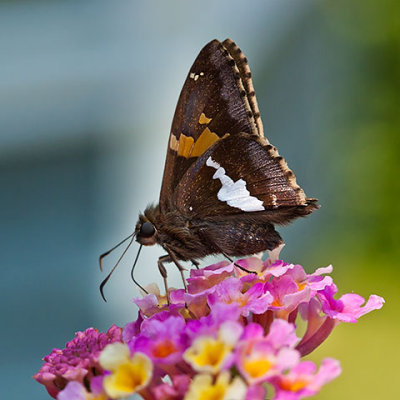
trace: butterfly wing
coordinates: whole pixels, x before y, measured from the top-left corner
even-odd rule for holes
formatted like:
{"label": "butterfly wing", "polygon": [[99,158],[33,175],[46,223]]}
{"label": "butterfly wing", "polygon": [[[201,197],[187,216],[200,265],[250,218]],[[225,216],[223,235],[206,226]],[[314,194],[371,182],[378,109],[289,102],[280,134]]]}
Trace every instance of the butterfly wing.
{"label": "butterfly wing", "polygon": [[246,133],[241,133],[237,135],[230,135],[219,141],[207,150],[190,168],[185,174],[179,183],[174,194],[173,200],[178,210],[191,219],[205,220],[210,218],[219,219],[224,219],[228,216],[250,215],[256,213],[260,222],[264,221],[272,223],[286,223],[295,218],[308,214],[318,207],[315,203],[315,199],[307,199],[303,190],[298,186],[294,175],[276,149],[262,138]]}
{"label": "butterfly wing", "polygon": [[160,196],[160,209],[164,212],[171,208],[171,199],[175,189],[185,173],[200,156],[215,143],[228,135],[232,137],[242,132],[256,136],[263,136],[261,120],[259,116],[258,108],[251,80],[251,76],[247,61],[236,45],[228,39],[222,43],[217,40],[213,40],[202,49],[191,68],[185,82],[178,101],[171,129]]}

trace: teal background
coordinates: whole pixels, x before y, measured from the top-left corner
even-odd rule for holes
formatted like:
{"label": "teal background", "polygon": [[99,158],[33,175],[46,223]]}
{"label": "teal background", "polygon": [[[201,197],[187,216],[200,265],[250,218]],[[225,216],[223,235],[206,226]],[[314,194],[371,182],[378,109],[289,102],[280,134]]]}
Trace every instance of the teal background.
{"label": "teal background", "polygon": [[[185,77],[200,48],[211,39],[232,37],[249,58],[266,136],[287,160],[308,195],[320,198],[321,210],[280,230],[287,244],[281,256],[287,261],[302,263],[308,271],[333,263],[335,280],[342,293],[379,294],[387,300],[383,309],[361,319],[356,325],[341,325],[311,357],[318,361],[329,355],[342,361],[343,375],[322,390],[317,399],[352,399],[399,398],[400,391],[396,383],[399,355],[399,229],[400,31],[400,3],[394,0],[374,1],[218,1],[59,1],[0,1],[0,243],[1,249],[0,309],[2,317],[0,371],[4,399],[47,399],[44,389],[30,378],[41,366],[41,357],[72,338],[75,331],[94,326],[104,330],[112,323],[123,325],[137,316],[130,299],[139,294],[129,278],[129,268],[138,247],[132,249],[105,289],[109,303],[102,302],[97,287],[105,275],[98,271],[97,256],[133,231],[138,213],[158,197],[171,119]],[[150,248],[143,250],[136,277],[141,283],[160,282],[155,262],[162,249]],[[179,277],[172,267],[170,285],[179,286]]]}

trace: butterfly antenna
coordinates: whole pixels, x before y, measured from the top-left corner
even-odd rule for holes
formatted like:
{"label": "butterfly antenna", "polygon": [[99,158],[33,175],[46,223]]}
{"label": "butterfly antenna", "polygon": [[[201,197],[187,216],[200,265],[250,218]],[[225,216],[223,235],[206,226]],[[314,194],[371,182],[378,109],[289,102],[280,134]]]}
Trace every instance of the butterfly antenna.
{"label": "butterfly antenna", "polygon": [[136,264],[139,258],[140,253],[143,245],[140,245],[139,249],[137,254],[133,265],[131,271],[131,277],[133,281],[144,293],[148,294],[148,291],[141,285],[140,285],[134,277],[134,272]]}
{"label": "butterfly antenna", "polygon": [[116,245],[106,252],[100,255],[99,260],[99,264],[101,272],[103,269],[103,259],[125,242],[135,234],[136,233],[133,233],[124,239]]}
{"label": "butterfly antenna", "polygon": [[110,278],[112,274],[117,267],[124,256],[131,245],[135,237],[135,234],[132,234],[125,239],[120,243],[108,252],[103,254],[108,255],[106,254],[112,251],[112,250],[120,245],[130,238],[132,238],[131,239],[127,246],[121,255],[116,263],[113,267],[110,272],[100,285],[100,292],[103,299],[106,303],[106,298],[105,298],[103,290],[105,285]]}

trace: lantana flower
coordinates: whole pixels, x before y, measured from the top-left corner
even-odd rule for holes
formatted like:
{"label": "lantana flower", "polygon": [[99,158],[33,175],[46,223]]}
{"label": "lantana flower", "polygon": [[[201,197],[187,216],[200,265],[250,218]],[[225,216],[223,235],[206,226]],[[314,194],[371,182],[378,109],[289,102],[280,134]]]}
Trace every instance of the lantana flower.
{"label": "lantana flower", "polygon": [[154,318],[148,319],[142,322],[140,333],[129,341],[128,344],[132,352],[141,352],[149,356],[155,363],[166,364],[174,364],[180,360],[183,352],[188,345],[184,331],[185,325],[185,321],[183,317],[179,315],[171,315],[165,311],[154,316]]}
{"label": "lantana flower", "polygon": [[323,360],[318,372],[314,363],[310,361],[304,361],[297,364],[289,373],[278,376],[272,381],[276,391],[275,400],[295,400],[314,395],[320,390],[323,385],[336,378],[341,372],[340,366],[337,360],[327,358]]}
{"label": "lantana flower", "polygon": [[252,323],[246,327],[243,337],[239,342],[236,351],[236,364],[242,375],[250,385],[265,382],[270,378],[280,374],[295,366],[299,361],[300,355],[294,348],[298,340],[295,334],[293,325],[283,320],[276,319],[271,325],[269,334],[265,336],[261,327],[257,324]]}
{"label": "lantana flower", "polygon": [[[323,343],[337,325],[343,322],[356,322],[361,316],[383,306],[383,298],[373,295],[367,300],[353,293],[336,297],[338,290],[331,277],[332,267],[328,266],[307,274],[302,266],[279,261],[279,249],[272,251],[267,261],[255,256],[231,263],[225,261],[197,270],[192,270],[187,281],[187,292],[182,289],[169,289],[168,295],[162,294],[156,285],[147,286],[147,294],[134,300],[139,309],[138,317],[122,330],[114,326],[104,335],[91,328],[78,334],[64,349],[56,349],[44,359],[45,363],[34,378],[44,384],[52,396],[62,400],[104,400],[124,398],[135,393],[147,400],[263,400],[268,396],[274,400],[296,400],[316,395],[324,385],[337,377],[341,371],[338,361],[330,358],[323,360],[319,370],[313,362],[301,359]],[[302,318],[306,327],[301,335],[296,326]],[[268,392],[273,387],[273,394]]]}
{"label": "lantana flower", "polygon": [[246,289],[244,283],[238,279],[233,277],[229,277],[215,286],[215,290],[210,294],[208,296],[208,304],[211,306],[217,303],[224,302],[228,304],[236,303],[240,307],[241,313],[244,317],[248,317],[250,313],[259,314],[265,313],[273,300],[272,294],[264,291],[264,286],[261,281]]}
{"label": "lantana flower", "polygon": [[218,400],[242,400],[245,398],[247,387],[240,377],[232,378],[228,371],[221,373],[215,380],[212,375],[204,374],[196,375],[193,380],[184,399],[187,400],[203,400],[207,399]]}
{"label": "lantana flower", "polygon": [[214,336],[210,335],[200,335],[194,339],[191,345],[186,351],[183,356],[184,360],[192,366],[192,368],[198,372],[208,372],[214,374],[219,372],[223,369],[229,368],[233,360],[233,350],[241,335],[243,328],[238,322],[228,321],[221,324]]}
{"label": "lantana flower", "polygon": [[[96,385],[96,378],[93,378],[91,386],[91,391],[87,391],[84,385],[76,381],[70,381],[62,391],[57,394],[57,400],[108,400],[108,396],[106,394],[103,389],[102,384],[103,377],[100,377],[100,383]],[[98,386],[98,388],[95,387]]]}
{"label": "lantana flower", "polygon": [[104,369],[111,372],[104,377],[103,384],[105,391],[109,397],[113,399],[130,396],[134,393],[138,393],[146,387],[152,377],[153,369],[153,365],[150,359],[144,354],[139,352],[135,353],[131,356],[128,346],[122,343],[114,343],[107,346],[102,353],[100,357],[100,363]]}
{"label": "lantana flower", "polygon": [[121,341],[121,333],[122,329],[114,325],[105,333],[100,333],[97,329],[89,328],[82,332],[77,332],[74,339],[67,343],[65,349],[55,349],[48,355],[44,357],[44,363],[39,372],[34,375],[34,379],[45,386],[50,396],[55,398],[60,391],[64,389],[68,382],[75,381],[80,383],[89,382],[96,376],[101,375],[104,371],[99,362],[99,357],[101,352],[108,344]]}

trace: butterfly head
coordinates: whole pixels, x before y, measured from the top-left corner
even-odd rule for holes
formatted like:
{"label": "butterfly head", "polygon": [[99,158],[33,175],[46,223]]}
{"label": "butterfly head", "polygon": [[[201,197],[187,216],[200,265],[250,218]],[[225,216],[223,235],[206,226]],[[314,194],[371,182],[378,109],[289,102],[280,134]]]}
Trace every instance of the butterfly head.
{"label": "butterfly head", "polygon": [[147,246],[151,246],[157,243],[157,230],[154,224],[147,218],[143,215],[139,215],[139,220],[136,226],[135,233],[136,231],[136,240],[141,244]]}

